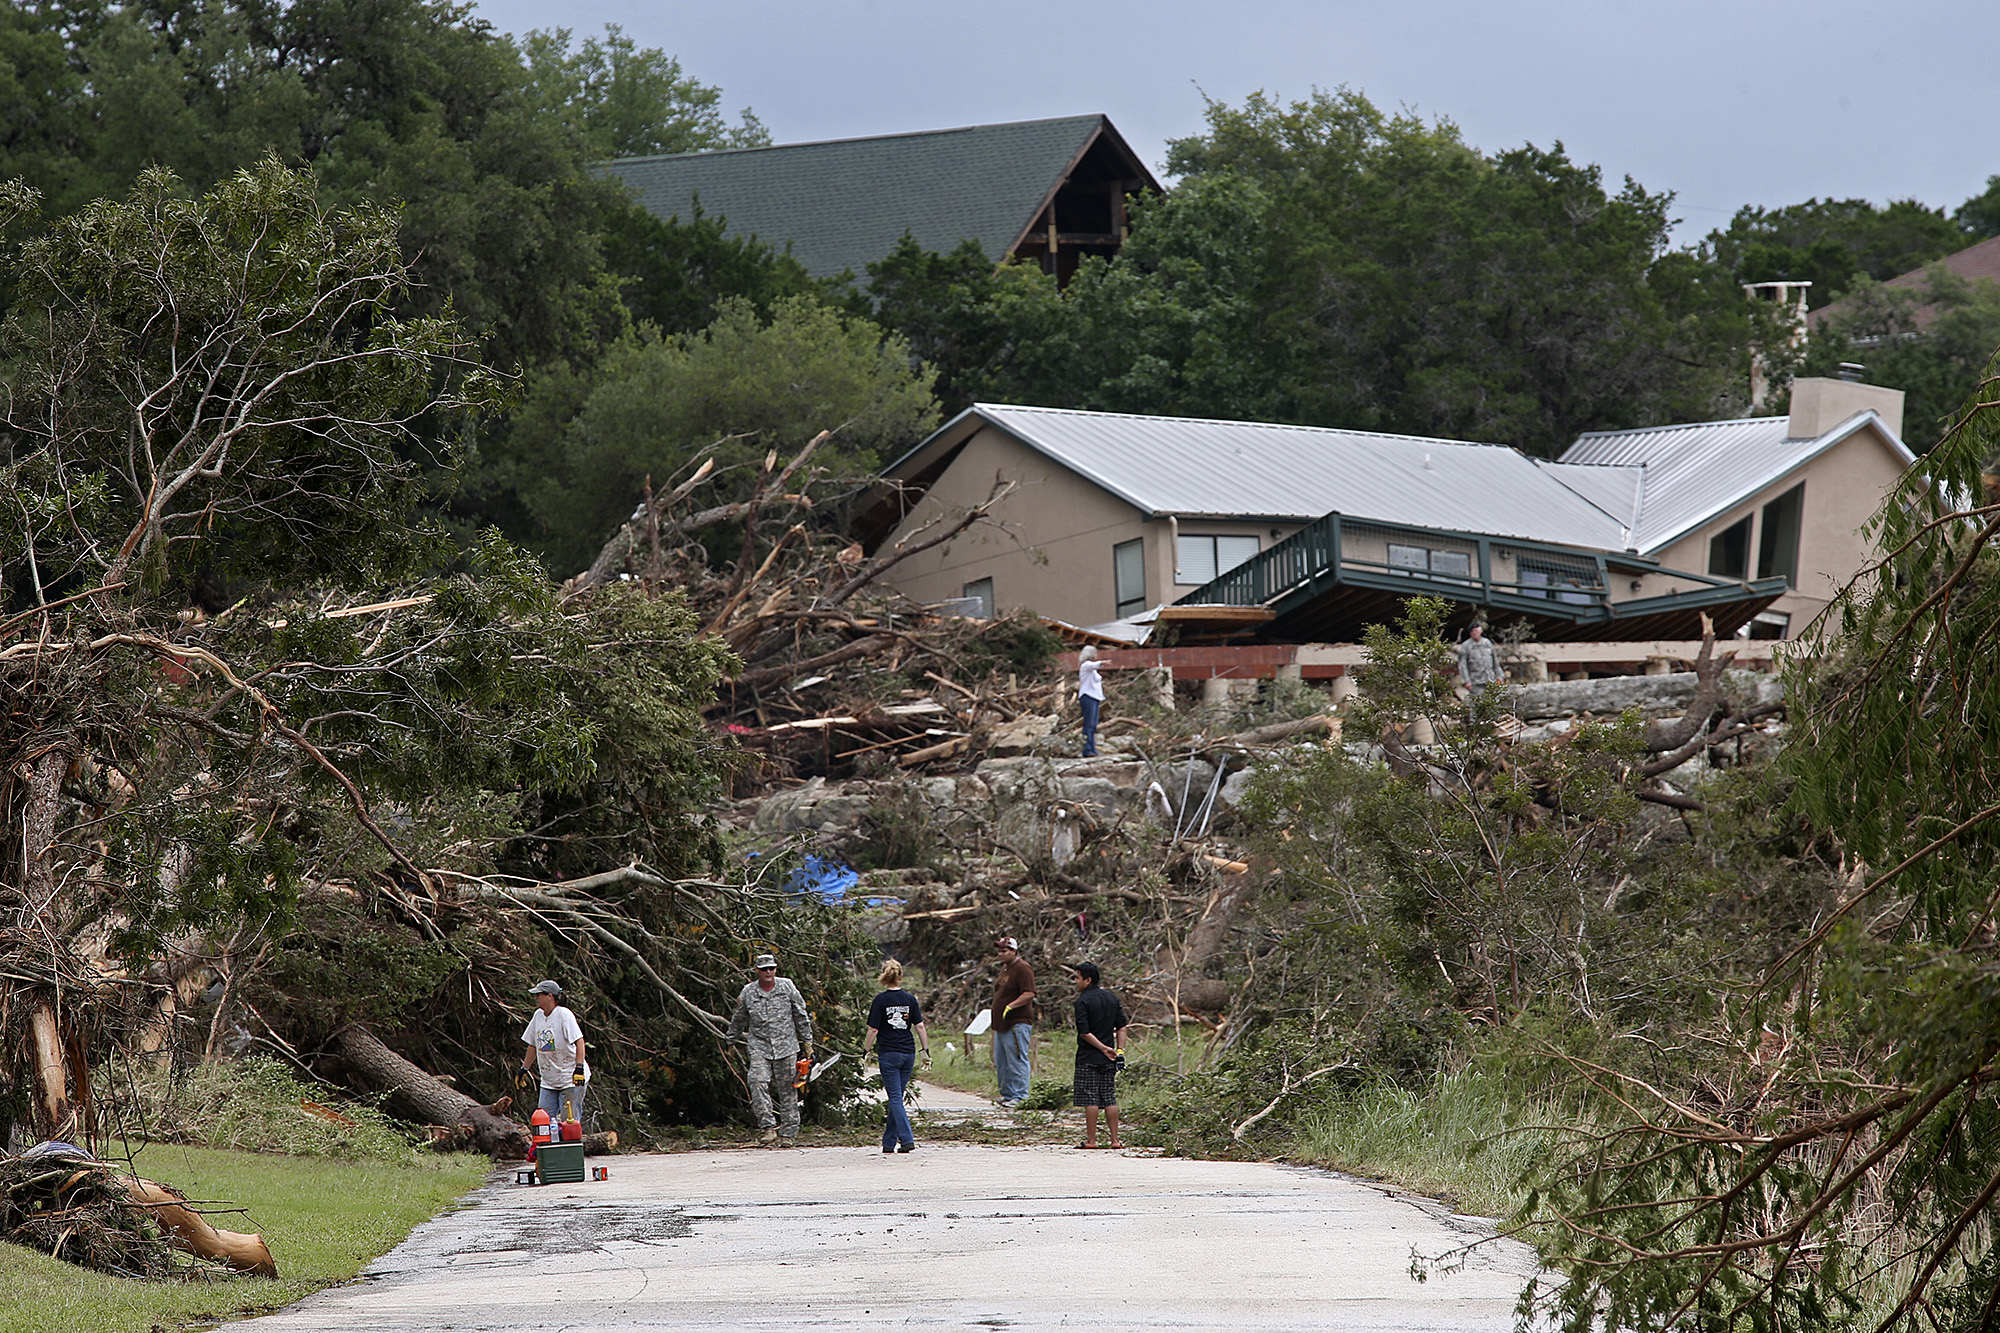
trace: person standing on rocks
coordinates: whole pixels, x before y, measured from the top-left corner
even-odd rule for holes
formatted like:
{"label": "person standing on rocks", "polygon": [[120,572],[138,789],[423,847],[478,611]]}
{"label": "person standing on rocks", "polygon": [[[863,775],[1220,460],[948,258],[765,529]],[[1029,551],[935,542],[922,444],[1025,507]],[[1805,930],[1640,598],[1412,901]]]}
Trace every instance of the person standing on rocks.
{"label": "person standing on rocks", "polygon": [[1494,644],[1485,638],[1483,626],[1475,621],[1468,631],[1467,638],[1456,646],[1459,682],[1473,695],[1478,695],[1488,686],[1502,680],[1504,676]]}
{"label": "person standing on rocks", "polygon": [[1078,691],[1082,717],[1082,757],[1096,756],[1096,737],[1104,694],[1098,652],[1095,646],[1086,645],[1079,652]]}
{"label": "person standing on rocks", "polygon": [[790,979],[778,977],[776,957],[768,953],[755,957],[755,978],[741,989],[727,1031],[727,1040],[745,1042],[747,1059],[746,1075],[752,1112],[764,1146],[792,1146],[796,1141],[800,1126],[798,1091],[794,1084],[798,1059],[812,1057],[811,1021],[802,996]]}
{"label": "person standing on rocks", "polygon": [[1074,1002],[1074,1019],[1078,1040],[1073,1083],[1073,1104],[1085,1110],[1085,1137],[1079,1148],[1097,1149],[1099,1109],[1105,1113],[1110,1148],[1121,1149],[1119,1112],[1115,1090],[1116,1074],[1123,1064],[1123,1046],[1128,1020],[1117,995],[1102,988],[1099,966],[1086,960],[1073,966],[1078,995]]}
{"label": "person standing on rocks", "polygon": [[914,1076],[919,1042],[926,1068],[930,1059],[927,1029],[917,997],[901,987],[903,968],[899,960],[889,959],[878,974],[883,989],[872,1002],[862,1049],[864,1060],[871,1045],[879,1051],[878,1061],[886,1097],[886,1116],[881,1148],[884,1154],[916,1150],[904,1094]]}
{"label": "person standing on rocks", "polygon": [[1014,1110],[1028,1095],[1032,1033],[1035,1014],[1035,979],[1031,966],[1020,957],[1018,939],[1004,935],[995,943],[1000,963],[992,1004],[993,1050],[1000,1106]]}
{"label": "person standing on rocks", "polygon": [[530,989],[537,1007],[521,1037],[528,1049],[523,1058],[523,1070],[538,1074],[539,1088],[538,1108],[548,1113],[552,1120],[581,1119],[580,1109],[589,1076],[581,1027],[571,1010],[558,1002],[564,991],[554,980],[543,980]]}

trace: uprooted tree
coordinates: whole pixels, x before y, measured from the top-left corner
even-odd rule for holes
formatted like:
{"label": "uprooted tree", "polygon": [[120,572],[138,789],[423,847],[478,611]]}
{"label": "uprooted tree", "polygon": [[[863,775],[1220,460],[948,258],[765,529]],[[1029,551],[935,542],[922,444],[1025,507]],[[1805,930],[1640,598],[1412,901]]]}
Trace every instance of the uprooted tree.
{"label": "uprooted tree", "polygon": [[[494,538],[464,557],[419,520],[415,424],[485,400],[491,387],[450,320],[397,317],[408,279],[387,214],[322,210],[309,178],[269,162],[196,199],[154,173],[125,201],[101,201],[16,249],[0,423],[0,907],[0,1028],[9,1049],[0,1112],[38,1137],[96,1137],[104,1098],[92,1075],[113,1052],[218,1054],[256,1041],[297,1065],[369,1085],[364,1052],[381,1035],[495,1103],[516,1063],[526,981],[559,969],[596,1000],[607,1106],[708,1114],[735,1100],[716,1018],[751,952],[787,945],[828,1024],[843,1022],[845,928],[749,876],[718,877],[722,848],[701,813],[726,765],[700,714],[732,659],[671,591],[612,585],[562,599],[537,565]],[[5,199],[16,218],[35,206],[18,188]]]}

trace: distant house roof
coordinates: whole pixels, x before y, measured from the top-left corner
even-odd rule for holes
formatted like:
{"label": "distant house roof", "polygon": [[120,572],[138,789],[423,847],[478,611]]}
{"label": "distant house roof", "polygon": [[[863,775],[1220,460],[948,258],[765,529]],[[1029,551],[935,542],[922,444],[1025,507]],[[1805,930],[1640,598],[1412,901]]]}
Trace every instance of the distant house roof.
{"label": "distant house roof", "polygon": [[[1642,553],[1655,552],[1839,443],[1868,422],[1882,425],[1873,412],[1862,412],[1821,436],[1804,438],[1790,436],[1788,417],[1767,417],[1584,434],[1554,464],[1541,464],[1545,471],[1572,488],[1590,494],[1601,503],[1635,486],[1628,546]],[[1915,456],[1883,427],[1905,465]]]}
{"label": "distant house roof", "polygon": [[[1937,261],[1958,277],[1971,281],[2000,282],[2000,236],[1979,242]],[[1882,286],[1907,289],[1920,288],[1925,282],[1929,264],[1887,280]],[[1848,303],[1844,297],[1809,313],[1806,320],[1809,328],[1817,328]],[[1935,317],[1935,309],[1926,305],[1914,313],[1918,328],[1926,327]]]}
{"label": "distant house roof", "polygon": [[[617,159],[600,167],[626,184],[641,205],[659,217],[689,219],[697,203],[706,215],[726,218],[731,233],[755,237],[790,251],[814,277],[856,273],[886,256],[906,232],[924,249],[945,252],[974,239],[996,260],[1018,249],[1089,154],[1098,196],[1114,181],[1156,192],[1160,187],[1103,115],[1085,115],[774,147]],[[1091,219],[1087,230],[1102,244],[1115,245],[1122,219],[1122,189],[1101,220]],[[1062,231],[1079,231],[1064,217]]]}

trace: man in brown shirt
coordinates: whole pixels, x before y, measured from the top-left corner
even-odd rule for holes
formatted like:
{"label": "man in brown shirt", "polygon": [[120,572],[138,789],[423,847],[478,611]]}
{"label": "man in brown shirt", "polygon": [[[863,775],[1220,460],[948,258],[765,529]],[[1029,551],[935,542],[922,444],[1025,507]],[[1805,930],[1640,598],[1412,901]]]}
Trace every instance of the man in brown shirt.
{"label": "man in brown shirt", "polygon": [[1001,967],[996,979],[992,1011],[994,1061],[999,1087],[999,1104],[1006,1109],[1016,1108],[1029,1092],[1029,1056],[1036,994],[1033,970],[1020,956],[1017,939],[1005,935],[995,943]]}

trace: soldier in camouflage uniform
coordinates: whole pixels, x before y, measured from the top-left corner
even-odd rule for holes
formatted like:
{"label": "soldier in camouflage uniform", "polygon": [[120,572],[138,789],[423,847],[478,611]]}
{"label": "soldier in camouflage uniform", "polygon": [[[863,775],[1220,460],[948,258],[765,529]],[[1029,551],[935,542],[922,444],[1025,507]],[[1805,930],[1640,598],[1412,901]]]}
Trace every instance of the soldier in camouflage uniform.
{"label": "soldier in camouflage uniform", "polygon": [[812,1056],[811,1022],[803,998],[792,981],[777,977],[775,956],[764,954],[755,959],[756,979],[745,985],[739,995],[728,1028],[728,1039],[746,1043],[748,1062],[747,1079],[753,1115],[761,1131],[761,1142],[769,1147],[796,1142],[800,1123],[798,1093],[794,1086],[796,1060]]}

